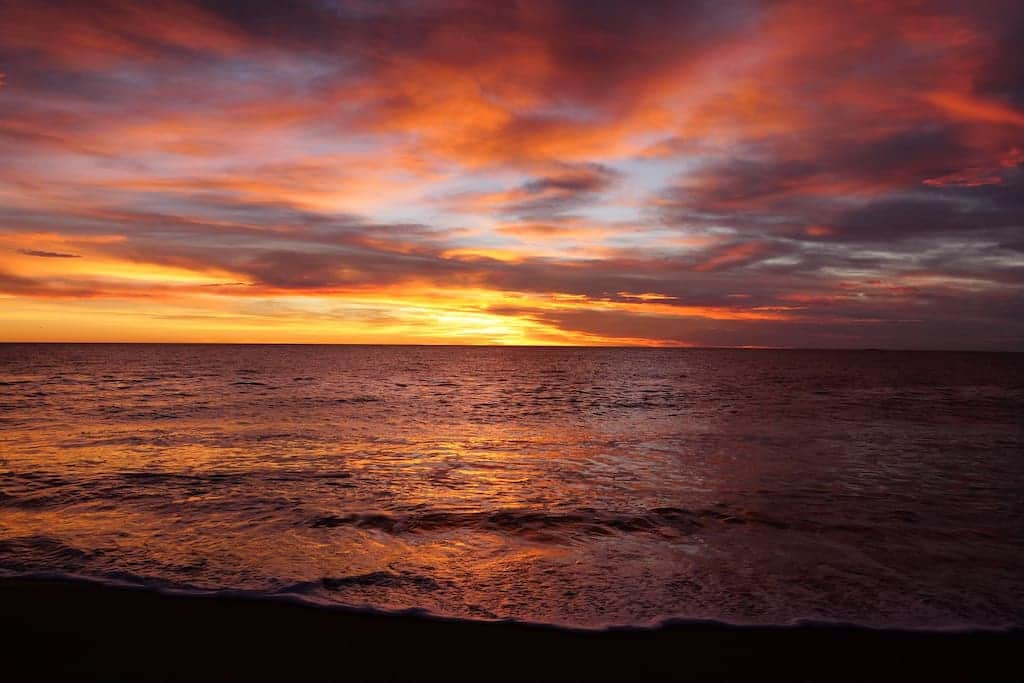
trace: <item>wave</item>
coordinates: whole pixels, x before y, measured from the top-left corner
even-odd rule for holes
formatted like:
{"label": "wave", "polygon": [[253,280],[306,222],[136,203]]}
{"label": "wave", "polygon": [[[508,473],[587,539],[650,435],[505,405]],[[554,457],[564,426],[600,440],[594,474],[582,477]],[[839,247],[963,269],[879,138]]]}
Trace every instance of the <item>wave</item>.
{"label": "wave", "polygon": [[730,510],[724,507],[712,509],[691,510],[677,507],[660,507],[637,513],[618,513],[587,508],[561,513],[509,509],[475,512],[428,511],[404,514],[378,513],[351,513],[336,515],[323,515],[312,518],[308,523],[315,528],[355,527],[371,529],[393,534],[410,532],[465,528],[518,533],[567,529],[594,535],[610,535],[616,533],[653,533],[665,531],[686,535],[695,533],[710,523],[735,525],[758,524],[780,529],[791,529],[791,523],[749,511]]}
{"label": "wave", "polygon": [[961,623],[925,627],[896,624],[882,625],[813,618],[800,618],[774,623],[678,616],[637,623],[614,623],[594,625],[580,625],[567,622],[539,621],[494,616],[472,617],[444,614],[420,607],[392,609],[364,604],[348,604],[323,599],[316,594],[319,587],[331,591],[348,586],[373,586],[396,582],[419,581],[426,578],[389,572],[376,572],[346,577],[325,577],[319,581],[303,582],[275,590],[260,590],[225,588],[205,588],[122,572],[114,572],[104,575],[53,571],[14,571],[0,567],[0,581],[27,581],[43,584],[74,584],[124,590],[134,590],[199,599],[225,598],[255,602],[281,602],[298,604],[320,610],[344,613],[400,617],[413,617],[427,620],[471,624],[494,623],[579,633],[622,632],[654,632],[673,629],[704,628],[734,630],[845,630],[871,632],[957,634],[1024,634],[1024,627],[1015,624],[993,625],[989,624]]}
{"label": "wave", "polygon": [[219,487],[311,482],[324,482],[339,488],[350,488],[355,486],[347,481],[354,475],[343,470],[250,469],[241,471],[219,471],[198,473],[127,470],[86,479],[71,479],[51,472],[39,471],[0,471],[0,508],[31,509],[58,508],[82,503],[99,501],[112,505],[138,498],[167,500],[170,492],[186,490],[192,493],[215,490]]}
{"label": "wave", "polygon": [[29,555],[33,558],[33,562],[43,562],[50,565],[57,565],[82,562],[90,556],[88,552],[49,536],[41,535],[33,535],[4,539],[0,539],[0,556],[4,565],[18,567],[26,567],[31,565],[19,562],[13,558]]}
{"label": "wave", "polygon": [[486,512],[453,512],[437,511],[397,515],[385,513],[352,513],[341,515],[324,515],[310,519],[310,526],[317,528],[331,528],[347,526],[377,530],[393,534],[409,532],[465,528],[518,533],[567,529],[590,534],[609,535],[615,533],[653,532],[664,529],[686,534],[695,533],[701,526],[701,514],[679,508],[657,508],[641,514],[617,514],[589,509],[563,513],[551,513],[535,511],[501,510]]}
{"label": "wave", "polygon": [[390,588],[411,586],[421,590],[434,591],[442,588],[442,583],[430,577],[408,572],[377,571],[361,574],[336,577],[323,577],[317,581],[297,583],[278,590],[277,594],[290,594],[307,595],[318,589],[322,589],[333,592],[341,592],[350,588],[375,587],[386,587]]}

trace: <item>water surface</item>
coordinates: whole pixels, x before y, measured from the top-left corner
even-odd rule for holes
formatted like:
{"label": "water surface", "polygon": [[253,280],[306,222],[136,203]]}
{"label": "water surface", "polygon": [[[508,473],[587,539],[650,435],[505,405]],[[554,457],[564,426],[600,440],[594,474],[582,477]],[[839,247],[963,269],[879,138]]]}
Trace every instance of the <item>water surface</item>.
{"label": "water surface", "polygon": [[689,617],[771,625],[806,619],[918,628],[1002,627],[1024,623],[1024,356],[1011,354],[779,351],[311,346],[33,345],[0,345],[0,571],[9,574],[53,573],[195,590],[236,590],[387,610],[413,608],[454,617],[503,618],[591,627]]}

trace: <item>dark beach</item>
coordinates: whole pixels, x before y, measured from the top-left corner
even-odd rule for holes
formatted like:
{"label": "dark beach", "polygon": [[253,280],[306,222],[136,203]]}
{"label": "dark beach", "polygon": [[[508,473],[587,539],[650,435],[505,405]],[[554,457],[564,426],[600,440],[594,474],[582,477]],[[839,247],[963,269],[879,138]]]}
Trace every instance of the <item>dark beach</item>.
{"label": "dark beach", "polygon": [[3,680],[383,680],[777,680],[800,681],[917,680],[1019,680],[1023,632],[930,633],[813,626],[786,628],[732,627],[714,624],[678,624],[652,630],[581,631],[510,623],[476,623],[407,615],[371,614],[278,601],[162,594],[152,591],[59,580],[12,579],[0,582],[4,651],[0,671]]}

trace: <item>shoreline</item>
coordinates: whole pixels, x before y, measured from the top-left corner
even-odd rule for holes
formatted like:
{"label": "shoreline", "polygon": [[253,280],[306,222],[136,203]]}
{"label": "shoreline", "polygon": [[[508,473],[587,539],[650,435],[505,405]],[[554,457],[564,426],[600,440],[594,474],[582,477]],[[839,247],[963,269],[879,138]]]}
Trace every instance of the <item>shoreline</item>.
{"label": "shoreline", "polygon": [[54,678],[96,680],[664,680],[929,680],[1012,680],[1024,642],[1024,631],[901,631],[823,624],[777,627],[733,626],[711,622],[671,623],[652,629],[583,630],[512,622],[475,622],[404,613],[390,614],[320,606],[288,600],[263,600],[239,596],[179,594],[64,579],[0,578],[0,613],[5,654],[0,660],[0,676],[5,680],[49,680]]}

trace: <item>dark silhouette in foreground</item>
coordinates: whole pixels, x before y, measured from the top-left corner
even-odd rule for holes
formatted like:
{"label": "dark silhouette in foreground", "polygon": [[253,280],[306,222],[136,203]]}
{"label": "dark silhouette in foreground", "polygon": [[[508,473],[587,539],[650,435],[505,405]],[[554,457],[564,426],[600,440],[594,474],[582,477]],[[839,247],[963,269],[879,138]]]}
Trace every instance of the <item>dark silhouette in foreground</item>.
{"label": "dark silhouette in foreground", "polygon": [[1024,633],[932,633],[888,631],[843,627],[738,628],[712,624],[675,625],[653,630],[580,631],[509,623],[473,623],[404,615],[379,615],[275,601],[174,595],[66,581],[12,579],[0,581],[3,651],[0,661],[0,679],[7,681],[64,679],[181,680],[738,680],[837,681],[870,680],[1018,680]]}

